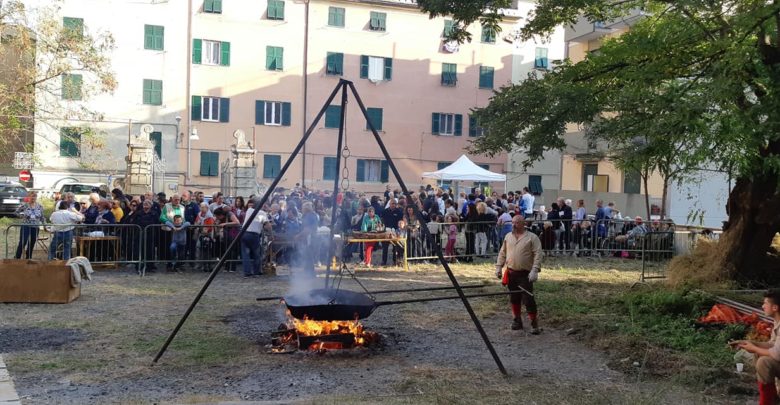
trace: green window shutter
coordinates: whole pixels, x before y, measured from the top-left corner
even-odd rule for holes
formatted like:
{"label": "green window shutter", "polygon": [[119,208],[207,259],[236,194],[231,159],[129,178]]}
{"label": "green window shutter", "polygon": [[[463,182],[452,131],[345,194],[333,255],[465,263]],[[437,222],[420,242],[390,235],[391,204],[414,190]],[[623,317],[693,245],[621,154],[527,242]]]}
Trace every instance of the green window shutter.
{"label": "green window shutter", "polygon": [[325,120],[325,128],[339,128],[340,124],[341,106],[339,105],[331,105],[326,109]]}
{"label": "green window shutter", "polygon": [[79,38],[83,37],[84,26],[84,22],[83,18],[63,17],[63,27],[67,35]]}
{"label": "green window shutter", "polygon": [[543,193],[542,176],[538,175],[529,175],[529,189],[531,193],[535,195],[539,195]]}
{"label": "green window shutter", "polygon": [[290,126],[291,124],[291,103],[287,102],[283,102],[282,105],[282,126]]}
{"label": "green window shutter", "polygon": [[364,182],[365,180],[365,160],[361,159],[357,159],[357,166],[356,181],[359,182]]}
{"label": "green window shutter", "polygon": [[219,160],[219,152],[201,151],[200,170],[200,176],[218,176]]}
{"label": "green window shutter", "polygon": [[327,52],[326,74],[333,75],[343,75],[343,53]]}
{"label": "green window shutter", "polygon": [[213,152],[211,156],[211,159],[209,167],[209,176],[218,176],[219,164],[219,153],[217,152]]}
{"label": "green window shutter", "polygon": [[82,100],[82,75],[78,74],[65,74],[61,76],[62,82],[61,81],[62,88],[61,95],[62,99],[69,100]]}
{"label": "green window shutter", "polygon": [[442,35],[445,38],[447,38],[452,34],[454,26],[454,21],[452,20],[445,20],[444,23],[444,27]]}
{"label": "green window shutter", "polygon": [[283,70],[283,47],[266,46],[266,70],[276,70],[280,71]]}
{"label": "green window shutter", "polygon": [[440,131],[439,127],[440,115],[439,113],[433,113],[432,116],[432,134],[437,135],[438,135]]}
{"label": "green window shutter", "polygon": [[373,12],[373,10],[370,14],[370,24],[369,26],[370,30],[379,31],[386,31],[386,13],[378,12]]}
{"label": "green window shutter", "polygon": [[367,108],[367,112],[368,118],[366,125],[366,130],[371,130],[368,124],[369,120],[377,131],[382,131],[382,124],[383,108]]}
{"label": "green window shutter", "polygon": [[462,134],[462,118],[463,118],[461,114],[455,114],[455,118],[454,127],[455,125],[454,131],[454,135],[457,136],[461,136]]}
{"label": "green window shutter", "polygon": [[152,105],[162,105],[162,80],[143,79],[143,104]]}
{"label": "green window shutter", "polygon": [[384,79],[388,81],[392,79],[392,58],[385,58],[384,77]]}
{"label": "green window shutter", "polygon": [[328,24],[329,26],[340,27],[345,27],[345,9],[338,7],[329,7]]}
{"label": "green window shutter", "polygon": [[380,172],[380,181],[383,183],[387,183],[389,178],[389,166],[387,161],[382,159],[381,163]]}
{"label": "green window shutter", "polygon": [[534,66],[535,68],[546,69],[548,68],[548,49],[546,48],[537,47],[535,53],[535,59]]}
{"label": "green window shutter", "polygon": [[224,123],[229,122],[230,103],[230,99],[228,98],[220,98],[219,109],[220,113],[219,122],[223,122]]}
{"label": "green window shutter", "polygon": [[469,118],[469,132],[468,136],[471,137],[476,137],[477,135],[476,119],[470,114],[468,118]]}
{"label": "green window shutter", "polygon": [[194,64],[201,64],[202,62],[202,39],[193,39],[192,62]]}
{"label": "green window shutter", "polygon": [[641,175],[639,171],[632,171],[624,171],[624,193],[629,193],[636,194],[641,193]]}
{"label": "green window shutter", "polygon": [[264,155],[263,178],[276,178],[280,172],[281,162],[281,155]]}
{"label": "green window shutter", "polygon": [[162,157],[162,132],[157,131],[150,133],[150,140],[153,142],[154,146],[154,150],[157,157],[160,158]]}
{"label": "green window shutter", "polygon": [[481,38],[481,42],[486,43],[495,43],[496,39],[495,36],[495,32],[488,27],[483,26],[482,29]]}
{"label": "green window shutter", "polygon": [[192,96],[191,107],[191,119],[194,121],[200,121],[202,112],[202,96]]}
{"label": "green window shutter", "polygon": [[494,85],[494,68],[486,66],[480,66],[479,88],[492,89]]}
{"label": "green window shutter", "polygon": [[204,12],[215,13],[221,13],[222,11],[222,0],[205,0],[204,3],[204,9],[203,7]]}
{"label": "green window shutter", "polygon": [[164,50],[164,26],[148,25],[144,25],[144,49],[151,50]]}
{"label": "green window shutter", "polygon": [[265,125],[265,101],[261,100],[256,100],[255,107],[255,124],[258,125]]}
{"label": "green window shutter", "polygon": [[323,163],[323,180],[335,180],[337,176],[337,172],[338,170],[337,165],[337,161],[335,157],[325,157]]}
{"label": "green window shutter", "polygon": [[285,4],[283,0],[268,0],[267,18],[273,20],[284,20],[284,10]]}
{"label": "green window shutter", "polygon": [[229,66],[230,64],[230,42],[221,42],[221,44],[220,48],[221,52],[220,65],[223,66]]}
{"label": "green window shutter", "polygon": [[447,86],[455,86],[457,82],[457,65],[450,63],[442,63],[442,72],[441,81],[442,85]]}
{"label": "green window shutter", "polygon": [[60,157],[80,157],[80,152],[81,134],[79,133],[77,128],[62,128],[60,131]]}
{"label": "green window shutter", "polygon": [[367,78],[368,76],[369,62],[369,57],[365,55],[361,55],[360,70],[360,78]]}

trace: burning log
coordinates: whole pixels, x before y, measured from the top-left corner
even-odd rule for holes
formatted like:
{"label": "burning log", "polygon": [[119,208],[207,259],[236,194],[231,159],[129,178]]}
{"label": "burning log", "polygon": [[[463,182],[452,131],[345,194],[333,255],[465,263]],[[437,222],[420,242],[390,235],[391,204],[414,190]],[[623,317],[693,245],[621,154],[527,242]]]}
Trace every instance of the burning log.
{"label": "burning log", "polygon": [[379,333],[365,331],[360,321],[316,321],[308,319],[301,320],[292,317],[288,310],[288,322],[280,325],[277,330],[271,333],[272,340],[270,348],[270,353],[290,353],[300,350],[323,353],[329,350],[341,350],[367,346],[379,342]]}

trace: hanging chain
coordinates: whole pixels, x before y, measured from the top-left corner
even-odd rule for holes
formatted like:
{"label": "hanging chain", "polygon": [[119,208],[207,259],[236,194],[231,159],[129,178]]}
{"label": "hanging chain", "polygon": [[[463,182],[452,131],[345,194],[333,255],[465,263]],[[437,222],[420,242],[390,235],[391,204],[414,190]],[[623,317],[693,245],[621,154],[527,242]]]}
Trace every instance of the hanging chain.
{"label": "hanging chain", "polygon": [[348,146],[347,129],[347,109],[345,104],[345,108],[343,112],[344,115],[343,136],[344,145],[342,151],[342,156],[343,164],[341,182],[341,189],[342,193],[346,193],[348,190],[350,185],[349,178],[350,172],[347,163],[347,159],[351,156],[351,152]]}

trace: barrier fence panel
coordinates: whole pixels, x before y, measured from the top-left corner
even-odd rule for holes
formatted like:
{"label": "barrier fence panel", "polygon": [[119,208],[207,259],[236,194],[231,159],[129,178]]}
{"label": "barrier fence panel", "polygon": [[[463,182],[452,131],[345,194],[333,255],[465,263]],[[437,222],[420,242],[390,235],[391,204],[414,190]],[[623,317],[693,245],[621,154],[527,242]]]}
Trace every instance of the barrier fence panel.
{"label": "barrier fence panel", "polygon": [[642,267],[641,280],[660,278],[665,278],[667,265],[674,255],[675,234],[672,230],[657,232],[649,232],[644,235],[641,240],[642,252],[641,251],[642,261]]}
{"label": "barrier fence panel", "polygon": [[65,226],[48,224],[39,226],[33,226],[21,224],[12,224],[5,229],[5,241],[6,245],[5,258],[27,258],[40,260],[55,259],[63,259],[67,257],[86,256],[94,266],[109,265],[115,266],[122,265],[136,265],[136,269],[141,272],[143,258],[139,248],[143,237],[141,228],[137,225],[129,224],[108,224],[92,225],[78,224]]}
{"label": "barrier fence panel", "polygon": [[[143,260],[146,265],[146,271],[152,271],[163,268],[167,270],[180,270],[185,265],[197,270],[210,271],[212,264],[218,262],[240,230],[240,226],[236,224],[216,225],[190,225],[181,229],[172,228],[162,224],[147,225],[143,230]],[[235,271],[237,266],[241,264],[240,244],[237,244],[227,257],[225,271]]]}

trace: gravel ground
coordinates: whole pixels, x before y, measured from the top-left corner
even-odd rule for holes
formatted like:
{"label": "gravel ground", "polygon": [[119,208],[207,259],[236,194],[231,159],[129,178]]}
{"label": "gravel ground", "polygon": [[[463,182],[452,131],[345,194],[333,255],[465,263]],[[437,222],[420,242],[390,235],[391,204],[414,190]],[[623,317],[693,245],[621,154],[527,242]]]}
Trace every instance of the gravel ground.
{"label": "gravel ground", "polygon": [[[283,274],[243,280],[238,272],[219,275],[159,365],[149,366],[154,355],[207,276],[203,273],[154,274],[142,279],[129,271],[101,271],[83,289],[81,298],[69,305],[0,304],[0,348],[25,404],[75,403],[211,403],[225,401],[271,401],[315,403],[409,403],[450,402],[471,403],[477,398],[497,398],[496,403],[517,403],[518,389],[527,401],[539,403],[623,403],[627,401],[655,403],[700,403],[701,396],[669,384],[640,382],[608,367],[608,358],[560,330],[547,328],[539,337],[509,330],[510,316],[498,300],[471,300],[511,377],[502,378],[461,303],[457,300],[379,307],[364,323],[366,328],[380,333],[384,340],[376,347],[345,352],[274,354],[266,353],[271,333],[284,317],[278,302],[255,303],[255,297],[285,293],[290,279]],[[369,289],[409,288],[448,284],[444,271],[432,268],[427,271],[404,272],[393,269],[358,273]],[[487,265],[457,268],[461,282],[488,282],[491,268]],[[425,294],[390,294],[381,298],[414,298]],[[345,279],[344,287],[359,289],[355,283]]]}

